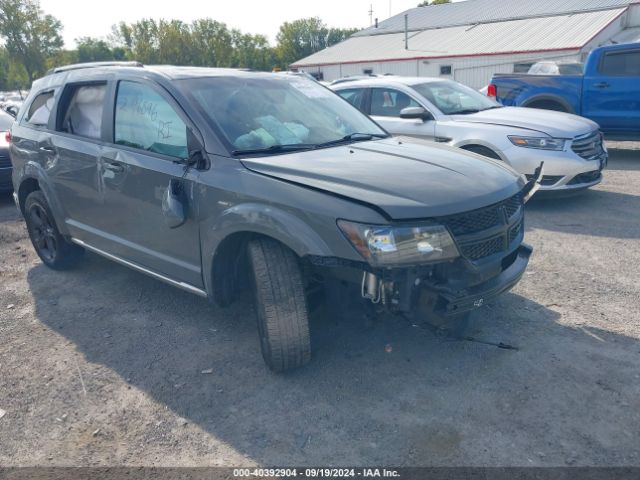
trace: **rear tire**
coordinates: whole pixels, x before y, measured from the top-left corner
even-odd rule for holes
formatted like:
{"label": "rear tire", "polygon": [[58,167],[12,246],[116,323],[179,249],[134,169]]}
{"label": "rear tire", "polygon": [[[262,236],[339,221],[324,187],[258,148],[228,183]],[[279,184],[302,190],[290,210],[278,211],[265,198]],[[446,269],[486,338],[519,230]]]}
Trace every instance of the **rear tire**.
{"label": "rear tire", "polygon": [[302,272],[296,255],[277,241],[267,238],[259,238],[248,243],[248,251],[255,288],[255,302],[262,353],[265,362],[274,372],[283,372],[303,366],[310,361],[311,353],[308,311],[306,302]]}
{"label": "rear tire", "polygon": [[25,202],[24,214],[29,236],[36,252],[46,266],[55,270],[62,270],[70,268],[76,265],[83,255],[84,249],[67,241],[60,233],[55,223],[54,218],[42,191],[36,190],[28,195]]}

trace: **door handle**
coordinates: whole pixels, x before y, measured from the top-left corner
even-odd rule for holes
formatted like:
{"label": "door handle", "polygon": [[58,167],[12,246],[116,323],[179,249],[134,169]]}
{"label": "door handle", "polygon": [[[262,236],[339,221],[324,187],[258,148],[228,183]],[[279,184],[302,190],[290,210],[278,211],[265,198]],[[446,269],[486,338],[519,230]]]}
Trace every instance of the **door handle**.
{"label": "door handle", "polygon": [[115,162],[104,163],[104,168],[115,173],[120,173],[124,172],[124,167],[122,164]]}
{"label": "door handle", "polygon": [[40,146],[39,149],[41,152],[51,154],[55,154],[56,152],[55,148],[48,146]]}
{"label": "door handle", "polygon": [[609,86],[611,85],[606,82],[602,82],[592,85],[596,88],[600,88],[601,89],[611,87]]}

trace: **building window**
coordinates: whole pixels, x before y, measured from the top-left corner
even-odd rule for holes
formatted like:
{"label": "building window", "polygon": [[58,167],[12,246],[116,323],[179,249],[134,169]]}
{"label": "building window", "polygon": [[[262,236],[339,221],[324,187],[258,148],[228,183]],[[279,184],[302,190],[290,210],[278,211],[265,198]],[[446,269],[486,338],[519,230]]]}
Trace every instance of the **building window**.
{"label": "building window", "polygon": [[441,65],[440,68],[440,75],[451,75],[452,73],[452,66],[450,65]]}
{"label": "building window", "polygon": [[373,73],[373,69],[363,69],[363,74],[366,75],[372,75]]}

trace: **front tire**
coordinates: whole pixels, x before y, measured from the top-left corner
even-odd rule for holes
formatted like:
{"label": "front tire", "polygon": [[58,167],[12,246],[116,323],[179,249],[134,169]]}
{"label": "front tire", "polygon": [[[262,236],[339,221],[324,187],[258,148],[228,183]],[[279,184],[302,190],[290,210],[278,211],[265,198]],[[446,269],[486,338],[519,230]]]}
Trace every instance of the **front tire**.
{"label": "front tire", "polygon": [[29,194],[26,199],[24,212],[29,236],[36,252],[45,265],[55,270],[63,270],[74,266],[80,259],[84,252],[82,248],[67,241],[60,233],[55,223],[53,216],[43,193],[38,190]]}
{"label": "front tire", "polygon": [[255,302],[262,353],[265,362],[274,372],[283,372],[303,366],[310,361],[311,353],[308,311],[305,297],[303,278],[298,259],[294,253],[273,239],[259,238],[248,243],[248,251],[255,288]]}

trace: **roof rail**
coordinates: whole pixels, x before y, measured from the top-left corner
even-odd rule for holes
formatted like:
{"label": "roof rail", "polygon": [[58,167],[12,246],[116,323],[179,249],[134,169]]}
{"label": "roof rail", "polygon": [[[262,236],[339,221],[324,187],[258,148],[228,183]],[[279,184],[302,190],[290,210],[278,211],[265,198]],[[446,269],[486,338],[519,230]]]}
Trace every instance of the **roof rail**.
{"label": "roof rail", "polygon": [[46,74],[48,75],[67,71],[83,69],[88,68],[94,68],[111,66],[132,67],[144,67],[143,63],[136,61],[102,61],[100,62],[90,62],[66,65],[65,66],[57,67],[48,70]]}

